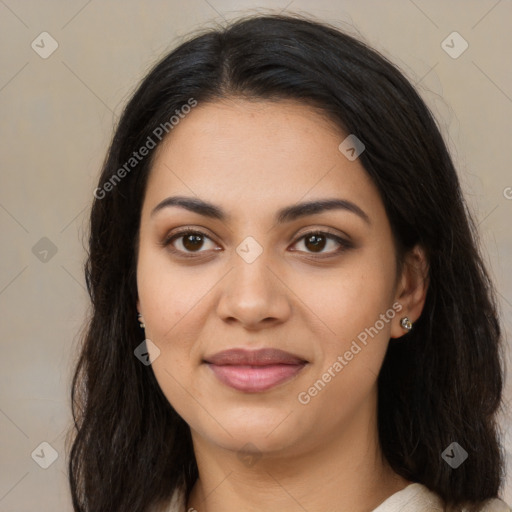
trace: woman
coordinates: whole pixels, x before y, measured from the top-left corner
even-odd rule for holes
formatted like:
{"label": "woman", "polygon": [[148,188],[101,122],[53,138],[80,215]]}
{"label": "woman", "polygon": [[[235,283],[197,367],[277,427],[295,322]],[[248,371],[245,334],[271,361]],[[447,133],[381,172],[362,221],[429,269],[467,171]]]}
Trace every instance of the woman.
{"label": "woman", "polygon": [[257,16],[196,36],[170,53],[146,76],[122,115],[94,195],[86,277],[93,309],[73,384],[72,398],[76,429],[68,468],[75,511],[342,511],[511,510],[498,498],[505,470],[496,425],[503,383],[499,326],[493,289],[476,246],[473,222],[465,207],[455,169],[431,113],[395,66],[362,43],[325,24],[295,16]]}

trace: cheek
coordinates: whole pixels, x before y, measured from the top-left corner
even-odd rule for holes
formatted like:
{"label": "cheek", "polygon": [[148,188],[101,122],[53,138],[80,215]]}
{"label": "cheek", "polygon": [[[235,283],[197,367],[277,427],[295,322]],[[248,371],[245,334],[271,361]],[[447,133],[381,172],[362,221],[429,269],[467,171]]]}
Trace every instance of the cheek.
{"label": "cheek", "polygon": [[[317,349],[317,359],[319,363],[315,377],[323,381],[328,380],[328,384],[317,394],[322,396],[315,400],[317,405],[327,404],[329,400],[340,400],[351,402],[353,406],[366,395],[374,385],[387,349],[390,335],[391,323],[397,314],[393,308],[394,252],[368,251],[352,260],[334,276],[329,279],[314,280],[314,284],[304,288],[304,296],[308,297],[308,303],[330,332],[322,337]],[[335,410],[328,413],[336,415]],[[321,377],[327,372],[325,379]],[[312,386],[316,379],[312,379]]]}
{"label": "cheek", "polygon": [[[170,266],[162,261],[162,257],[142,248],[140,252],[137,270],[137,277],[138,295],[146,326],[144,333],[147,338],[158,347],[159,352],[157,357],[152,361],[151,367],[160,386],[167,399],[173,404],[180,399],[180,382],[186,387],[187,366],[191,363],[190,351],[193,346],[192,340],[195,336],[194,324],[188,322],[194,313],[194,304],[198,303],[200,297],[195,296],[202,290],[192,286],[184,287],[188,284],[179,272],[171,272]],[[196,293],[191,292],[196,289]]]}
{"label": "cheek", "polygon": [[[371,327],[379,320],[381,314],[385,314],[392,304],[393,298],[393,291],[394,273],[389,270],[393,268],[391,259],[369,254],[354,257],[336,272],[324,275],[320,274],[313,279],[309,278],[299,277],[298,288],[302,299],[330,333],[328,337],[332,342],[326,348],[329,352],[341,350],[362,332]],[[379,321],[379,330],[383,330],[384,338],[390,331],[390,323],[385,322],[383,327]]]}
{"label": "cheek", "polygon": [[326,323],[336,332],[336,336],[323,337],[318,352],[318,365],[306,384],[298,391],[303,393],[296,397],[304,414],[314,417],[322,417],[325,425],[342,424],[357,416],[357,411],[365,408],[375,396],[376,383],[388,346],[391,322],[396,313],[383,297],[384,285],[381,289],[371,280],[373,293],[368,293],[365,284],[346,289],[346,293],[338,296],[337,304],[330,303],[328,308],[322,309]]}
{"label": "cheek", "polygon": [[147,326],[146,333],[151,335],[160,343],[165,344],[167,340],[175,339],[175,330],[183,330],[182,324],[187,322],[188,317],[193,316],[203,300],[216,281],[214,277],[205,272],[191,271],[186,271],[170,264],[170,259],[166,256],[165,251],[157,251],[143,248],[140,252],[137,270],[137,280],[138,294],[145,321]]}

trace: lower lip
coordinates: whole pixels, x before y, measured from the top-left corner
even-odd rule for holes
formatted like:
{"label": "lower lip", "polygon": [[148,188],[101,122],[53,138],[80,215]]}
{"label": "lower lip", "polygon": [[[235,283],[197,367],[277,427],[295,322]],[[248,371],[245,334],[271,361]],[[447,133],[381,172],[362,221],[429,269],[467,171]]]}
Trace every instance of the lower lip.
{"label": "lower lip", "polygon": [[220,381],[229,386],[240,391],[247,392],[261,392],[269,389],[292,378],[302,370],[306,363],[300,364],[280,364],[264,366],[252,366],[242,365],[238,366],[232,365],[216,365],[208,363],[209,366]]}

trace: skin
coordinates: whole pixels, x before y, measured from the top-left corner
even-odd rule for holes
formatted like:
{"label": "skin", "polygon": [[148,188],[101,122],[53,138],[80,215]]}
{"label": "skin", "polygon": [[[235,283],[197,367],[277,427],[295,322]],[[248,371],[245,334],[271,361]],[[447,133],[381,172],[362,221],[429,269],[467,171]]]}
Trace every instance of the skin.
{"label": "skin", "polygon": [[[377,427],[377,378],[390,338],[402,337],[407,331],[399,325],[405,315],[413,322],[421,315],[427,287],[427,264],[420,246],[408,253],[403,271],[397,276],[395,248],[388,219],[379,193],[358,159],[350,162],[337,148],[346,135],[316,110],[292,101],[251,101],[233,98],[199,105],[176,126],[156,155],[142,207],[137,271],[138,309],[144,318],[146,336],[161,350],[151,367],[167,399],[190,426],[200,476],[193,489],[187,506],[200,512],[263,511],[369,511],[410,483],[393,472],[381,455]],[[244,393],[224,385],[202,361],[204,357],[229,348],[257,349],[266,347],[283,349],[309,361],[305,368],[290,380],[262,393]],[[402,308],[307,405],[299,402],[297,394],[308,390],[349,347],[358,334],[373,325],[397,300]],[[314,214],[280,225],[273,220],[277,209],[305,201],[332,197],[348,199],[367,214],[369,223],[348,210],[333,210]],[[198,197],[223,208],[232,218],[223,222],[175,206],[150,213],[165,198],[176,195]],[[315,259],[315,246],[302,237],[307,232],[326,229],[352,242],[352,246],[337,254],[338,242],[328,239],[318,250],[329,258]],[[166,247],[160,243],[178,228],[189,226],[205,233],[202,246],[185,245],[183,236]],[[250,235],[264,250],[251,264],[245,261],[235,250]],[[170,247],[193,254],[190,259],[173,254]],[[256,458],[242,460],[241,453],[251,452]]]}

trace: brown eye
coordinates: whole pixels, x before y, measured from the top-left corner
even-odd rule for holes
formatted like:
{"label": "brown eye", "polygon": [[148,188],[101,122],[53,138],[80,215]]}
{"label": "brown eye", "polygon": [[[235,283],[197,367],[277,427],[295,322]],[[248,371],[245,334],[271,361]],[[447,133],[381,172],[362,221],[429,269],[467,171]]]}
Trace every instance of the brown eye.
{"label": "brown eye", "polygon": [[183,236],[183,238],[182,243],[186,250],[193,251],[200,249],[202,246],[204,242],[202,235],[198,234],[190,234]]}
{"label": "brown eye", "polygon": [[[216,246],[208,235],[202,232],[188,229],[168,236],[161,244],[165,247],[169,247],[170,250],[175,253],[185,257],[192,257],[196,254],[200,254],[208,252],[208,241],[214,249]],[[205,246],[206,244],[206,250],[203,250]]]}
{"label": "brown eye", "polygon": [[305,237],[305,246],[313,252],[321,252],[324,248],[326,244],[326,237],[320,234],[312,234]]}
{"label": "brown eye", "polygon": [[[208,235],[200,231],[186,229],[177,233],[171,234],[162,241],[162,246],[168,247],[171,252],[183,257],[192,257],[207,254],[212,250],[221,250]],[[294,245],[298,245],[300,241],[305,245],[305,250],[300,250],[294,249],[294,251],[308,254],[318,258],[322,258],[334,256],[353,247],[352,243],[332,233],[321,231],[313,231],[305,234],[297,240]],[[208,242],[213,246],[208,249]]]}
{"label": "brown eye", "polygon": [[321,231],[305,233],[296,243],[302,242],[306,250],[300,250],[297,252],[302,252],[313,255],[318,254],[318,257],[325,257],[334,256],[354,246],[352,243],[334,234]]}

